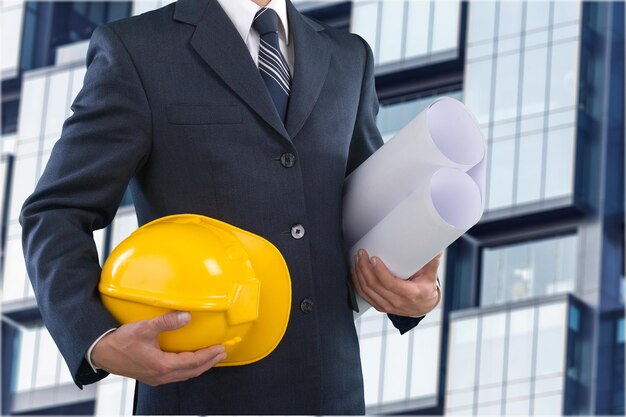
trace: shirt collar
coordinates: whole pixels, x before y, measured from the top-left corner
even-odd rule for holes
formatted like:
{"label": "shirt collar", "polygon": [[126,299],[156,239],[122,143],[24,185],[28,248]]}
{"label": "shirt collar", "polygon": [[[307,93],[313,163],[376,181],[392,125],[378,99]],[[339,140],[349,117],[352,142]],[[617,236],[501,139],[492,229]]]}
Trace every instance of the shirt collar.
{"label": "shirt collar", "polygon": [[[261,8],[251,0],[217,0],[232,22],[244,41],[246,40],[251,29],[253,19],[256,13]],[[266,7],[271,8],[276,12],[279,18],[279,36],[284,37],[285,44],[289,44],[288,24],[286,6],[285,0],[271,0]]]}

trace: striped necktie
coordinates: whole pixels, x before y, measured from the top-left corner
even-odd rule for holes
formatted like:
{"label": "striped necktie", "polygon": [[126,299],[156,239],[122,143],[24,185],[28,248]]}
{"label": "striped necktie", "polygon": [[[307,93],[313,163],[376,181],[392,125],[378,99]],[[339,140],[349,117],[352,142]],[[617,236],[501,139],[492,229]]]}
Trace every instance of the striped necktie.
{"label": "striped necktie", "polygon": [[262,8],[256,13],[252,24],[253,28],[257,30],[260,36],[260,42],[258,60],[259,71],[265,83],[274,103],[279,115],[284,123],[286,115],[291,83],[291,79],[288,66],[284,57],[280,51],[278,35],[278,15],[272,8]]}

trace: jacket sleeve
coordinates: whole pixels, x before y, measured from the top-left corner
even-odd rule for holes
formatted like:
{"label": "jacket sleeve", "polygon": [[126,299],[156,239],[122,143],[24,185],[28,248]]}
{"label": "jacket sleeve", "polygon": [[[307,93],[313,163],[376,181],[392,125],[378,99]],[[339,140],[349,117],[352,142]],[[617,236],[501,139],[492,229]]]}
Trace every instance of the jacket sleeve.
{"label": "jacket sleeve", "polygon": [[95,374],[84,357],[89,346],[107,330],[119,325],[102,305],[97,288],[101,270],[92,231],[106,227],[111,223],[129,181],[147,159],[151,148],[152,126],[151,113],[147,97],[138,73],[123,43],[110,26],[104,25],[94,30],[87,53],[87,70],[82,88],[72,105],[73,114],[65,121],[60,138],[54,146],[48,163],[32,195],[27,198],[21,210],[22,240],[27,269],[44,323],[50,332],[66,362],[76,385],[93,383],[108,375],[102,369]]}
{"label": "jacket sleeve", "polygon": [[[379,109],[379,103],[375,87],[374,61],[373,54],[370,47],[364,39],[357,35],[356,36],[361,40],[365,48],[366,60],[361,89],[361,94],[354,128],[350,146],[346,172],[346,177],[379,148],[383,145],[382,137],[376,123],[376,119]],[[415,327],[425,316],[416,318],[399,316],[391,314],[387,315],[397,329],[403,334]],[[354,307],[356,304],[356,300],[354,300],[354,291],[351,285],[349,286]]]}

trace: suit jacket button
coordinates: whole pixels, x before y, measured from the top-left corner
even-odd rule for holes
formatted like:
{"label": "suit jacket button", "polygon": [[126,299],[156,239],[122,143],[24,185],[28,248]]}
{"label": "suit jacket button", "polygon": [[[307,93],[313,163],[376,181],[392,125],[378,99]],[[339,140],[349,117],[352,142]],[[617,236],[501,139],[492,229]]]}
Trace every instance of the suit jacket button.
{"label": "suit jacket button", "polygon": [[303,299],[300,305],[301,310],[305,313],[309,313],[313,311],[314,302],[310,299],[308,298],[304,298],[306,299]]}
{"label": "suit jacket button", "polygon": [[291,227],[291,236],[295,239],[300,239],[304,236],[305,232],[304,228],[301,224],[297,224]]}
{"label": "suit jacket button", "polygon": [[280,160],[282,166],[288,168],[292,168],[295,164],[296,158],[294,154],[290,153],[285,153],[281,155]]}

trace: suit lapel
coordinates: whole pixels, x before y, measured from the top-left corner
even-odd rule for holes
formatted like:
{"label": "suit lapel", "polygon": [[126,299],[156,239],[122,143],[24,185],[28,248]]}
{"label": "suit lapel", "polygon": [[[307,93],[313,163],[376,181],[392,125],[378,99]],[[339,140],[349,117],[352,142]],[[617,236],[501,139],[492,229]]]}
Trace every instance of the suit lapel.
{"label": "suit lapel", "polygon": [[197,26],[190,41],[190,45],[224,82],[238,95],[264,120],[288,141],[297,134],[310,114],[321,90],[330,63],[330,52],[325,39],[317,33],[323,27],[303,17],[288,0],[286,0],[289,25],[294,47],[294,71],[286,120],[286,126],[282,123],[258,69],[255,65],[243,40],[216,0],[178,0],[173,19]]}
{"label": "suit lapel", "polygon": [[318,33],[323,27],[301,15],[289,0],[286,0],[288,18],[292,40],[294,44],[294,73],[292,79],[291,91],[286,119],[286,128],[291,138],[295,137],[310,114],[318,98],[328,71],[331,53],[330,48],[325,37]]}

